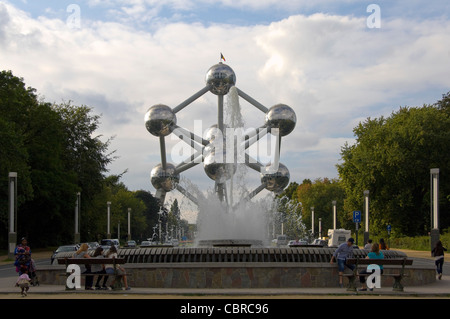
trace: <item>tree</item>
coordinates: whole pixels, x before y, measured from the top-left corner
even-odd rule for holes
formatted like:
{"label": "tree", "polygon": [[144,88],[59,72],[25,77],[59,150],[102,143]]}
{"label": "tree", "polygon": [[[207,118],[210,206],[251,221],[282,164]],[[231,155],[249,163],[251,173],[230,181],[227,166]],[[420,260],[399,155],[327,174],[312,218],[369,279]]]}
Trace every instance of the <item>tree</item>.
{"label": "tree", "polygon": [[[28,236],[31,243],[35,246],[57,245],[73,241],[75,199],[78,191],[82,192],[81,209],[82,213],[91,209],[94,196],[101,191],[102,182],[107,171],[107,166],[114,158],[111,153],[107,153],[110,140],[103,142],[94,134],[99,124],[99,116],[91,114],[92,108],[74,106],[69,103],[53,105],[44,101],[38,100],[35,89],[25,86],[23,79],[13,75],[11,71],[1,71],[0,76],[0,149],[1,155],[0,174],[5,177],[0,179],[0,226],[5,230],[7,217],[6,209],[8,197],[7,190],[7,173],[13,171],[18,173],[18,236]],[[7,231],[0,234],[0,243],[4,245],[7,241]]]}
{"label": "tree", "polygon": [[391,224],[394,233],[409,236],[421,235],[429,231],[430,225],[430,194],[430,168],[440,168],[440,195],[441,201],[440,205],[441,227],[446,229],[450,224],[449,214],[450,208],[449,202],[446,198],[450,190],[450,182],[448,169],[450,165],[450,118],[448,111],[448,94],[436,105],[410,108],[402,107],[388,118],[368,119],[355,128],[356,143],[352,145],[345,144],[341,150],[342,164],[336,165],[346,193],[345,209],[350,210],[357,209],[362,210],[364,189],[370,191],[370,216],[371,230],[377,232],[384,232],[387,224]]}
{"label": "tree", "polygon": [[344,210],[343,206],[345,198],[345,193],[338,179],[318,178],[313,183],[309,180],[304,180],[298,187],[295,195],[298,201],[302,203],[302,211],[303,221],[307,226],[308,230],[312,224],[311,207],[314,207],[315,217],[315,228],[314,232],[318,234],[318,219],[322,218],[322,236],[327,236],[327,229],[333,229],[332,201],[336,200],[337,221],[338,221],[337,227],[349,229],[351,226],[350,221],[349,212]]}
{"label": "tree", "polygon": [[159,204],[156,198],[148,191],[143,190],[139,190],[134,193],[135,197],[139,199],[144,203],[145,207],[144,214],[147,227],[141,235],[141,239],[151,238],[154,232],[153,227],[156,227],[158,224],[158,220]]}

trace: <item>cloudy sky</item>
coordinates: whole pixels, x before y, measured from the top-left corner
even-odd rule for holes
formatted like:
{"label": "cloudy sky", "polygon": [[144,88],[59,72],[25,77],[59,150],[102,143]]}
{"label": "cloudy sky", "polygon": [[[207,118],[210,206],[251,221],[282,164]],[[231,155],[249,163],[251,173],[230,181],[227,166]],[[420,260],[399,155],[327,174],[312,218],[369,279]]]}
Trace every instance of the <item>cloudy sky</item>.
{"label": "cloudy sky", "polygon": [[[89,105],[101,116],[100,134],[105,138],[116,136],[111,145],[119,157],[110,167],[110,173],[116,174],[128,169],[122,180],[130,190],[143,189],[156,192],[149,179],[150,170],[160,161],[159,140],[147,132],[144,125],[144,115],[150,106],[161,103],[174,107],[205,86],[204,76],[209,68],[220,61],[221,51],[237,76],[236,86],[267,107],[280,103],[287,104],[295,110],[298,122],[294,131],[282,140],[281,160],[289,169],[292,181],[301,182],[304,178],[337,177],[336,165],[340,158],[340,149],[345,142],[354,143],[353,128],[367,117],[388,116],[402,106],[419,106],[437,101],[450,89],[450,2],[446,0],[419,1],[303,0],[282,1],[276,0],[70,0],[0,0],[0,67],[24,78],[27,85],[36,88],[41,97],[49,102],[73,101],[74,105]],[[217,96],[207,93],[177,114],[178,124],[193,131],[195,121],[202,120],[204,130],[217,121]],[[264,114],[245,101],[240,101],[246,127],[258,127],[264,123]],[[214,184],[205,174],[200,164],[181,175],[204,190]],[[260,176],[251,170],[248,177],[250,190],[258,186]],[[166,136],[169,163],[171,149],[180,141]]]}

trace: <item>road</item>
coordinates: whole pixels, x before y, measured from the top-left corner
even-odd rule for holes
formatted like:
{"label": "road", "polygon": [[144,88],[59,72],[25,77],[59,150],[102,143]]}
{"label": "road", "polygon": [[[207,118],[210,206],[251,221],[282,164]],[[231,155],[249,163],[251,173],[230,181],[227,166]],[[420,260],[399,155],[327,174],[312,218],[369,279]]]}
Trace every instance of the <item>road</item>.
{"label": "road", "polygon": [[[405,250],[399,249],[394,249],[402,251],[406,253],[408,257],[414,258],[414,265],[418,266],[419,264],[426,265],[430,265],[434,266],[434,258],[430,256],[430,252],[420,251]],[[4,262],[0,262],[0,278],[4,278],[13,276],[17,276],[13,262],[6,262],[2,261]],[[35,262],[37,270],[39,270],[39,265],[50,265],[50,260],[51,252],[39,252],[33,254],[33,258]],[[447,254],[446,254],[444,265],[443,274],[450,274],[450,261]]]}
{"label": "road", "polygon": [[[8,263],[4,262],[0,265],[0,278],[4,278],[8,277],[17,276],[17,274],[13,263],[12,261]],[[50,263],[50,258],[48,257],[39,257],[35,259],[34,258],[35,264],[37,269],[39,269],[39,265],[49,265]]]}

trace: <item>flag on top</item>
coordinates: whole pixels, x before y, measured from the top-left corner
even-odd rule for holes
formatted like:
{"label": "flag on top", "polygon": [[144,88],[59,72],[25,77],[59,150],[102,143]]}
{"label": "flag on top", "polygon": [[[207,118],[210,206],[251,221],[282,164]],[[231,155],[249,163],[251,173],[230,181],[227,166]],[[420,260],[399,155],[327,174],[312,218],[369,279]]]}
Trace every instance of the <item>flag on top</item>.
{"label": "flag on top", "polygon": [[221,60],[226,61],[222,53],[221,54]]}

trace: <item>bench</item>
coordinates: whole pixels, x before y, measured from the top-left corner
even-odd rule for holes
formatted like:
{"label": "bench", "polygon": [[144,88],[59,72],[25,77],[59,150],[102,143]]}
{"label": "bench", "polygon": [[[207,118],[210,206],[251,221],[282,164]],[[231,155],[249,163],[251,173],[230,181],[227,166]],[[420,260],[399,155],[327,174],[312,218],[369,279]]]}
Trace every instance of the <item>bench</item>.
{"label": "bench", "polygon": [[[116,265],[125,264],[126,262],[125,258],[69,258],[65,258],[58,258],[58,264],[66,265],[66,271],[67,269],[68,265],[73,264],[95,265],[102,264],[113,264],[114,268],[114,275],[116,279],[113,286],[113,290],[122,290],[122,282],[123,274],[118,274],[117,271]],[[97,274],[86,273],[82,273],[81,276],[94,276]],[[67,271],[63,274],[68,277],[72,274]],[[74,290],[68,287],[66,281],[66,290]],[[108,274],[101,274],[104,276],[108,276]],[[129,276],[129,274],[126,275]]]}
{"label": "bench", "polygon": [[[358,274],[358,266],[364,265],[365,266],[373,264],[386,266],[387,265],[401,266],[401,268],[395,269],[395,272],[386,272],[385,270],[381,276],[390,276],[394,278],[393,291],[403,291],[404,289],[403,285],[401,284],[401,280],[406,276],[405,271],[405,266],[412,265],[413,261],[412,259],[403,258],[383,259],[352,258],[346,260],[346,265],[356,265],[352,273],[353,274],[345,274],[343,275],[349,278],[349,282],[348,291],[356,291],[356,286],[355,281]],[[371,274],[365,274],[366,277]]]}

